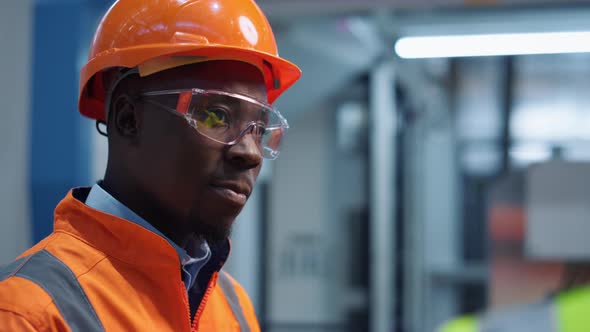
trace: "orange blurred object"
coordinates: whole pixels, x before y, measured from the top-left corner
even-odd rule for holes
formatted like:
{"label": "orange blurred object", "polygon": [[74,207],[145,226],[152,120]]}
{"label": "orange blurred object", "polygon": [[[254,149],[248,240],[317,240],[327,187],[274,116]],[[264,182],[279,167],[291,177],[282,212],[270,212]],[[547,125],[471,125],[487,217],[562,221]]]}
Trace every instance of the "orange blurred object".
{"label": "orange blurred object", "polygon": [[526,221],[525,211],[522,206],[503,205],[499,204],[494,206],[489,212],[489,217],[491,221],[489,227],[490,236],[493,241],[497,243],[508,242],[515,242],[522,243],[525,237]]}
{"label": "orange blurred object", "polygon": [[524,193],[524,172],[515,172],[500,179],[491,189],[489,207],[487,212],[490,247],[490,277],[488,287],[489,300],[488,309],[499,309],[539,301],[558,290],[561,284],[563,271],[563,262],[557,261],[543,261],[532,259],[525,254],[525,241],[527,229],[526,201]]}
{"label": "orange blurred object", "polygon": [[268,102],[272,103],[301,76],[301,71],[296,65],[279,57],[273,32],[264,14],[253,0],[119,0],[113,5],[102,19],[91,44],[88,61],[81,71],[80,81],[79,110],[85,116],[99,120],[105,120],[105,102],[108,86],[104,72],[113,68],[133,68],[151,61],[159,61],[163,58],[174,58],[188,63],[215,60],[235,60],[250,63],[261,69],[264,74],[267,90]]}

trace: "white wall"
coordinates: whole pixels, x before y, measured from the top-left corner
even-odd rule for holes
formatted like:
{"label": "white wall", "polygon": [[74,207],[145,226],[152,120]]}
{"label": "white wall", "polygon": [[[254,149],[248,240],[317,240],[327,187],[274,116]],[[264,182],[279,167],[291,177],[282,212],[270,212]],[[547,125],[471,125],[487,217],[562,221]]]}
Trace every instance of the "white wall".
{"label": "white wall", "polygon": [[29,140],[31,88],[29,83],[30,71],[30,52],[32,41],[32,4],[30,0],[19,0],[17,1],[0,1],[0,40],[2,47],[0,54],[0,110],[2,117],[0,126],[0,265],[8,262],[29,246],[31,241],[30,222],[28,169],[29,153]]}
{"label": "white wall", "polygon": [[287,136],[279,159],[275,161],[271,183],[270,200],[269,242],[268,247],[269,271],[268,290],[269,320],[275,326],[298,324],[308,327],[299,329],[273,328],[269,331],[320,331],[311,327],[340,323],[339,302],[335,300],[332,289],[338,284],[332,267],[339,258],[335,255],[332,246],[334,230],[330,229],[332,214],[330,210],[331,176],[329,166],[333,145],[330,141],[331,113],[319,107],[312,112],[304,113],[290,122],[292,128]]}

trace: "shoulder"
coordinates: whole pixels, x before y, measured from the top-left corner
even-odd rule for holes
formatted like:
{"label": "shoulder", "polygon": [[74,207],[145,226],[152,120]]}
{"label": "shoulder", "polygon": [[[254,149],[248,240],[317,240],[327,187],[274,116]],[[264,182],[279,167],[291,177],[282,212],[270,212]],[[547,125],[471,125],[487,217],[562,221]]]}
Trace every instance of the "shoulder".
{"label": "shoulder", "polygon": [[559,323],[563,330],[569,331],[570,330],[575,331],[581,327],[586,327],[590,326],[590,315],[588,314],[590,306],[590,286],[586,286],[584,287],[580,287],[560,293],[556,298],[558,323]]}
{"label": "shoulder", "polygon": [[105,255],[91,252],[77,241],[68,235],[54,233],[24,253],[16,260],[0,268],[0,328],[13,324],[28,324],[32,326],[39,332],[48,329],[61,331],[60,326],[66,326],[64,318],[61,313],[66,311],[70,314],[78,314],[89,310],[85,293],[78,280],[80,276],[89,272]]}
{"label": "shoulder", "polygon": [[21,273],[22,269],[26,266],[30,256],[26,256],[0,268],[0,327],[4,328],[11,327],[10,331],[30,331],[28,330],[43,331],[48,325],[46,320],[52,320],[59,317],[59,314],[50,295],[38,284],[26,275]]}
{"label": "shoulder", "polygon": [[536,303],[509,307],[498,310],[489,311],[477,316],[464,316],[451,321],[444,325],[438,332],[475,332],[479,331],[518,332],[536,332],[545,331],[547,326],[552,326],[555,315],[554,308],[554,301],[551,299],[546,299]]}
{"label": "shoulder", "polygon": [[561,304],[566,304],[582,302],[585,303],[590,303],[590,286],[586,286],[580,287],[575,288],[562,292],[556,296],[557,302]]}
{"label": "shoulder", "polygon": [[477,320],[476,316],[466,315],[467,316],[462,316],[449,321],[443,324],[436,332],[477,332]]}

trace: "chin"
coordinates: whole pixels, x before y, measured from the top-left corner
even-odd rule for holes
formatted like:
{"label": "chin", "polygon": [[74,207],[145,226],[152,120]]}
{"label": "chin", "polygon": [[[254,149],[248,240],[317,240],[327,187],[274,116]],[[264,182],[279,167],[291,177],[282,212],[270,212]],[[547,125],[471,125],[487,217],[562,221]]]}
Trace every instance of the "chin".
{"label": "chin", "polygon": [[232,229],[233,224],[235,220],[235,217],[230,218],[226,217],[213,217],[209,218],[196,218],[192,228],[193,232],[198,235],[205,239],[209,244],[213,245],[224,241],[231,235]]}
{"label": "chin", "polygon": [[232,224],[230,224],[229,227],[225,227],[223,228],[219,227],[214,229],[209,229],[211,230],[207,232],[200,235],[210,244],[213,245],[223,242],[228,238],[231,236],[232,228]]}

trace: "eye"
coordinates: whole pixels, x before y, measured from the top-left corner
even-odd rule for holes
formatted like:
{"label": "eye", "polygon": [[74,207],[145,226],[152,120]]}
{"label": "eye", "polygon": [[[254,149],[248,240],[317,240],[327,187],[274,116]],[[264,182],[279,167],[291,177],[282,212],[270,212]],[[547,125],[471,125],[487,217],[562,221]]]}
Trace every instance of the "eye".
{"label": "eye", "polygon": [[224,109],[217,107],[199,110],[194,113],[193,118],[197,121],[198,125],[208,128],[224,128],[228,126],[229,119],[227,113]]}

